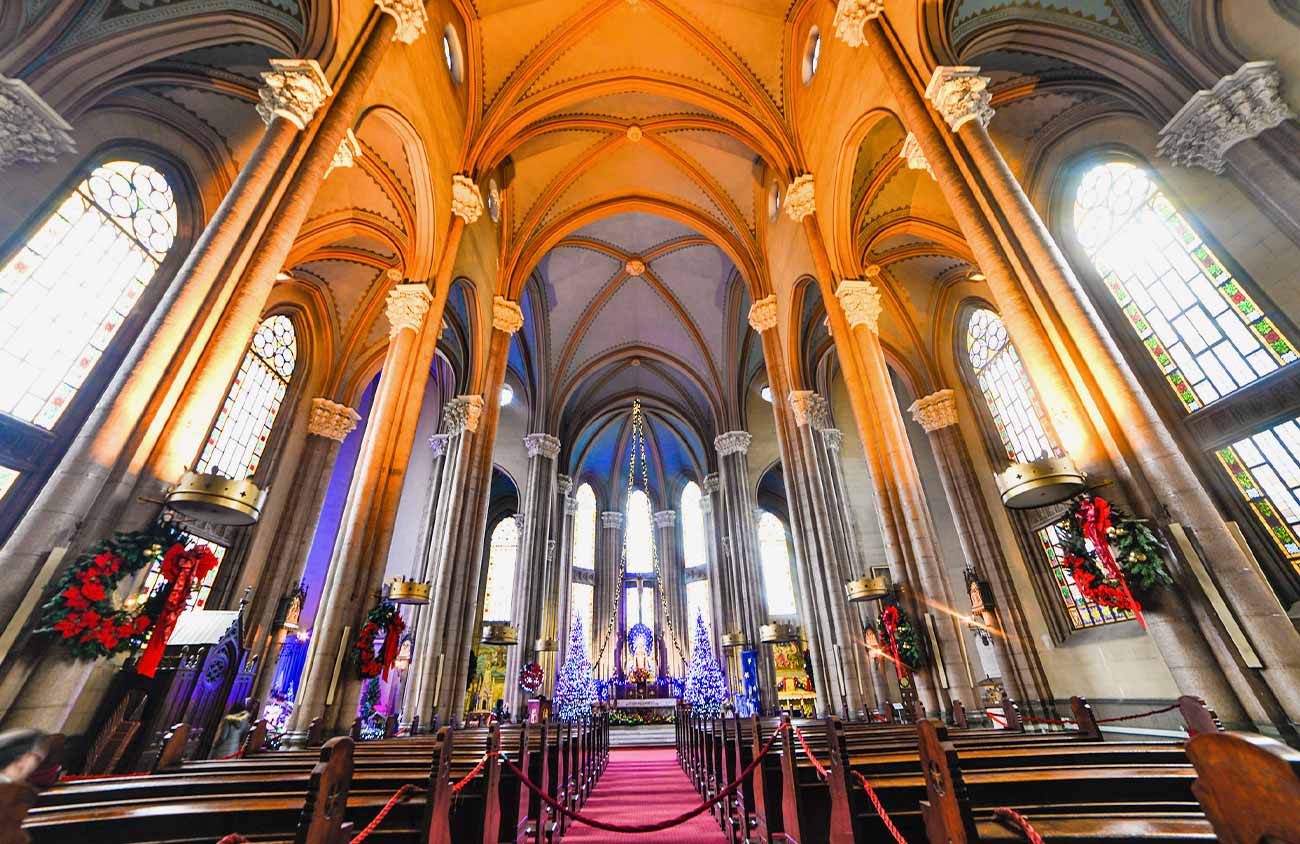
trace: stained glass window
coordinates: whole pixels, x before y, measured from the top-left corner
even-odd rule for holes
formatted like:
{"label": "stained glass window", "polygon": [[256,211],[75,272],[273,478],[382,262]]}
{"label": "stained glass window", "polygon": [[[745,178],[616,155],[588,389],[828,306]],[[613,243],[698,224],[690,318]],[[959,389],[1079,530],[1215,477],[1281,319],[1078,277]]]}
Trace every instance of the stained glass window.
{"label": "stained glass window", "polygon": [[[218,543],[198,537],[182,530],[179,536],[187,549],[202,545],[207,546],[218,560],[218,565],[211,569],[202,582],[194,587],[186,603],[186,609],[203,609],[210,595],[211,589],[227,551],[226,547]],[[146,600],[162,580],[161,560],[155,563],[146,576],[141,589],[136,598],[137,604]]]}
{"label": "stained glass window", "polygon": [[628,498],[626,520],[625,542],[627,563],[626,572],[630,574],[640,573],[645,574],[652,573],[654,569],[652,554],[654,538],[650,501],[645,492],[639,489],[633,489]]}
{"label": "stained glass window", "polygon": [[1215,453],[1252,510],[1271,536],[1284,557],[1300,571],[1300,541],[1296,538],[1300,530],[1300,417],[1281,423],[1238,441]]}
{"label": "stained glass window", "polygon": [[491,534],[483,614],[484,621],[511,621],[512,602],[519,543],[519,530],[515,518],[506,517],[498,522]]}
{"label": "stained glass window", "polygon": [[1082,629],[1130,619],[1132,615],[1127,612],[1095,603],[1084,596],[1079,589],[1069,568],[1065,565],[1061,531],[1055,524],[1038,530],[1036,535],[1050,566],[1053,587],[1059,596],[1071,625],[1075,629]]}
{"label": "stained glass window", "polygon": [[252,477],[258,466],[296,364],[296,333],[291,320],[285,315],[272,315],[260,325],[210,433],[195,470],[232,478]]}
{"label": "stained glass window", "polygon": [[638,623],[643,624],[653,632],[655,628],[656,591],[652,581],[628,580],[625,590],[625,630],[631,628]]}
{"label": "stained glass window", "polygon": [[0,502],[8,491],[18,479],[20,475],[19,471],[4,466],[0,466]]}
{"label": "stained glass window", "polygon": [[1060,454],[1047,430],[1046,417],[1040,401],[1000,318],[990,309],[977,309],[970,315],[966,335],[967,353],[998,434],[1009,457],[1018,463]]}
{"label": "stained glass window", "polygon": [[767,511],[760,511],[757,527],[761,567],[768,612],[772,616],[791,616],[797,614],[792,571],[785,527],[779,518]]}
{"label": "stained glass window", "polygon": [[581,618],[588,645],[588,653],[590,656],[593,631],[592,622],[594,607],[594,585],[576,582],[571,585],[570,612]]}
{"label": "stained glass window", "polygon": [[577,505],[575,516],[573,540],[573,563],[575,567],[589,570],[594,569],[594,559],[596,536],[596,520],[597,516],[595,495],[590,485],[585,483],[579,487],[575,497]]}
{"label": "stained glass window", "polygon": [[[702,614],[706,625],[712,632],[711,601],[708,580],[699,580],[691,582],[686,585],[687,618],[687,629],[693,631],[697,614]],[[694,635],[684,637],[694,643]]]}
{"label": "stained glass window", "polygon": [[687,483],[681,494],[682,534],[684,566],[690,568],[706,565],[707,561],[705,541],[705,523],[701,500],[702,493],[700,487],[692,481]]}
{"label": "stained glass window", "polygon": [[1125,161],[1098,164],[1084,176],[1076,195],[1074,222],[1077,235],[1103,281],[1186,411],[1194,411],[1300,358],[1292,345],[1143,169]]}
{"label": "stained glass window", "polygon": [[98,167],[80,184],[0,270],[0,412],[46,429],[53,429],[151,281],[174,241],[177,227],[177,211],[173,192],[161,172],[137,161],[110,161]]}

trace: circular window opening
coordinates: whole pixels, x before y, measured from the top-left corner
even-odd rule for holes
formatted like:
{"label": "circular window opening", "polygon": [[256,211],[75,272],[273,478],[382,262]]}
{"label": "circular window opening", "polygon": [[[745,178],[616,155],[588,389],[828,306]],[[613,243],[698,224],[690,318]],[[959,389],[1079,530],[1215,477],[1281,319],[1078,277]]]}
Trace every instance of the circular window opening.
{"label": "circular window opening", "polygon": [[500,213],[500,193],[499,188],[494,179],[490,179],[488,184],[487,207],[488,212],[491,219],[494,223],[499,221]]}
{"label": "circular window opening", "polygon": [[775,221],[780,211],[782,198],[779,184],[774,180],[770,186],[767,199],[769,219]]}
{"label": "circular window opening", "polygon": [[457,84],[462,83],[464,78],[463,69],[463,53],[459,37],[455,29],[451,24],[446,24],[443,35],[443,46],[444,60],[453,79]]}
{"label": "circular window opening", "polygon": [[802,77],[805,85],[809,83],[817,71],[819,64],[820,56],[821,38],[819,28],[814,25],[809,32],[805,48],[802,66]]}
{"label": "circular window opening", "polygon": [[500,389],[499,396],[499,406],[504,407],[509,405],[513,402],[514,396],[514,389],[508,384],[503,384]]}

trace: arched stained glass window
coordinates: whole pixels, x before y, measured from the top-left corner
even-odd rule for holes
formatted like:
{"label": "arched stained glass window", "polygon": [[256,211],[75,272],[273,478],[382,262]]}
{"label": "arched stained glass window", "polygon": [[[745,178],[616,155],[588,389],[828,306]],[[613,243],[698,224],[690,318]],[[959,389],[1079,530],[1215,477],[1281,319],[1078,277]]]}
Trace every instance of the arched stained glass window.
{"label": "arched stained glass window", "polygon": [[1274,541],[1285,559],[1300,571],[1300,483],[1300,417],[1282,422],[1216,451],[1217,457],[1250,507]]}
{"label": "arched stained glass window", "polygon": [[[694,625],[697,614],[702,615],[709,630],[713,631],[712,622],[710,593],[708,580],[698,580],[686,584],[687,620],[687,629],[694,630]],[[693,646],[694,636],[687,636],[691,643]]]}
{"label": "arched stained glass window", "polygon": [[573,539],[573,565],[577,568],[592,570],[594,566],[597,510],[595,496],[590,484],[584,483],[579,488],[575,497],[577,505],[575,516]]}
{"label": "arched stained glass window", "polygon": [[1295,347],[1264,313],[1143,168],[1127,162],[1113,161],[1095,165],[1082,179],[1076,195],[1074,218],[1075,233],[1097,272],[1185,410],[1195,411],[1298,359]]}
{"label": "arched stained glass window", "polygon": [[174,193],[162,173],[148,165],[132,161],[110,161],[100,166],[68,196],[14,256],[0,268],[0,412],[45,429],[53,429],[155,275],[173,243],[178,226]]}
{"label": "arched stained glass window", "polygon": [[1048,432],[1043,408],[1001,320],[992,310],[978,309],[971,313],[967,326],[966,349],[971,366],[1008,457],[1017,462],[1026,462],[1060,453]]}
{"label": "arched stained glass window", "polygon": [[705,521],[701,501],[702,493],[700,487],[692,481],[687,483],[681,494],[682,534],[684,566],[690,568],[707,565],[705,538]]}
{"label": "arched stained glass window", "polygon": [[[592,619],[594,608],[594,586],[590,584],[575,582],[571,584],[570,612],[581,618],[584,632],[587,638],[588,651],[590,655],[593,632]],[[571,630],[572,620],[572,615],[567,629]]]}
{"label": "arched stained glass window", "polygon": [[654,567],[652,555],[654,539],[651,504],[645,492],[637,487],[629,494],[627,505],[625,541],[627,563],[626,570],[627,574],[648,574],[654,572]]}
{"label": "arched stained glass window", "polygon": [[790,616],[798,614],[795,599],[793,577],[785,527],[781,520],[770,512],[760,510],[757,527],[760,561],[768,612],[772,616]]}
{"label": "arched stained glass window", "polygon": [[210,433],[195,470],[236,479],[250,477],[255,474],[296,364],[296,335],[292,321],[285,315],[273,315],[260,324]]}
{"label": "arched stained glass window", "polygon": [[498,522],[491,534],[484,603],[483,617],[485,621],[496,621],[507,622],[511,620],[512,603],[519,542],[519,530],[514,518],[506,517]]}

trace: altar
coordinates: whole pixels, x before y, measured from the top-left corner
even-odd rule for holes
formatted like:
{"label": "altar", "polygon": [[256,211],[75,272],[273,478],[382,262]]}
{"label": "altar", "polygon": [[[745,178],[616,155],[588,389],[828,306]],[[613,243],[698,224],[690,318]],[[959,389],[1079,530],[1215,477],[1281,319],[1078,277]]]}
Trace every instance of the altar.
{"label": "altar", "polygon": [[614,709],[625,714],[633,714],[642,716],[649,722],[667,720],[671,720],[678,702],[676,698],[668,697],[658,698],[632,698],[620,699],[612,701]]}

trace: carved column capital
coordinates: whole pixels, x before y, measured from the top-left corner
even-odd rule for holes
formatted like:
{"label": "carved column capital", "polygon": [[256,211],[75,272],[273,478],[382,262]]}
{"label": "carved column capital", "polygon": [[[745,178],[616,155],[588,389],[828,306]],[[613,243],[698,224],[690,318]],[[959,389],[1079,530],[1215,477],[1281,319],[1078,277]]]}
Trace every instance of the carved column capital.
{"label": "carved column capital", "polygon": [[841,453],[844,441],[844,435],[842,431],[836,428],[824,428],[821,432],[826,447],[830,450]]}
{"label": "carved column capital", "polygon": [[522,312],[518,304],[497,294],[493,298],[492,321],[493,329],[512,335],[522,327],[523,321]]}
{"label": "carved column capital", "polygon": [[865,326],[874,333],[878,331],[878,321],[882,308],[879,289],[868,280],[845,280],[840,283],[836,290],[836,296],[850,325],[854,327],[861,325]]}
{"label": "carved column capital", "polygon": [[1280,95],[1280,79],[1276,63],[1271,61],[1246,62],[1236,72],[1221,79],[1211,89],[1198,91],[1159,132],[1158,152],[1176,164],[1187,167],[1199,166],[1220,175],[1225,168],[1224,155],[1230,148],[1294,117],[1294,113]]}
{"label": "carved column capital", "polygon": [[751,327],[760,334],[776,326],[778,318],[777,313],[777,302],[775,294],[770,295],[753,303],[749,311],[748,320]]}
{"label": "carved column capital", "polygon": [[362,152],[359,142],[352,129],[348,129],[345,134],[325,174],[326,179],[336,169],[353,167],[358,159],[362,158]]}
{"label": "carved column capital", "polygon": [[720,478],[717,472],[706,475],[701,484],[702,489],[707,497],[713,495],[717,494],[720,488]]}
{"label": "carved column capital", "polygon": [[715,448],[720,456],[727,456],[733,454],[746,454],[752,442],[752,435],[746,431],[731,431],[718,435],[715,439]]}
{"label": "carved column capital", "polygon": [[546,433],[532,433],[523,437],[522,441],[530,458],[540,456],[552,460],[558,455],[561,448],[561,443],[559,439]]}
{"label": "carved column capital", "polygon": [[657,511],[652,514],[655,528],[671,528],[675,526],[676,522],[676,511],[672,510]]}
{"label": "carved column capital", "polygon": [[423,0],[376,0],[376,4],[380,10],[394,17],[397,22],[394,39],[408,45],[413,43],[426,31],[427,15]]}
{"label": "carved column capital", "polygon": [[465,174],[457,174],[453,176],[452,185],[451,210],[454,215],[462,219],[467,225],[475,222],[483,214],[484,206],[480,190],[476,183]]}
{"label": "carved column capital", "polygon": [[604,511],[600,514],[602,527],[608,529],[621,529],[623,525],[624,517],[623,513],[615,511]]}
{"label": "carved column capital", "polygon": [[445,455],[451,435],[446,433],[432,435],[429,439],[429,444],[433,457],[437,458]]}
{"label": "carved column capital", "polygon": [[915,135],[909,131],[905,139],[899,156],[906,160],[909,169],[918,170],[923,170],[933,178],[934,174],[923,152]]}
{"label": "carved column capital", "polygon": [[988,89],[989,78],[979,75],[980,68],[973,66],[940,66],[935,68],[925,94],[954,132],[969,121],[977,121],[981,127],[986,127],[995,114],[991,104],[991,94]]}
{"label": "carved column capital", "polygon": [[464,406],[465,421],[464,426],[466,431],[472,433],[477,432],[484,405],[484,398],[480,395],[467,395],[463,397],[465,401]]}
{"label": "carved column capital", "polygon": [[559,494],[567,499],[573,488],[573,479],[566,474],[558,473],[556,477],[556,483]]}
{"label": "carved column capital", "polygon": [[815,430],[821,430],[829,425],[829,411],[827,402],[822,396],[814,391],[801,390],[803,391],[791,391],[788,398],[797,426],[809,425]]}
{"label": "carved column capital", "polygon": [[307,433],[340,442],[356,428],[361,417],[355,410],[325,398],[313,398]]}
{"label": "carved column capital", "polygon": [[72,127],[22,80],[0,75],[0,170],[18,162],[38,164],[53,161],[61,155],[77,151],[72,134]]}
{"label": "carved column capital", "polygon": [[406,283],[398,285],[388,293],[386,312],[390,325],[389,337],[394,339],[401,330],[410,330],[418,334],[433,298],[427,286],[419,283]]}
{"label": "carved column capital", "polygon": [[845,43],[854,48],[865,45],[866,39],[863,31],[866,21],[880,15],[884,6],[884,0],[839,0],[833,22],[837,37]]}
{"label": "carved column capital", "polygon": [[954,390],[944,389],[918,399],[908,408],[913,417],[928,433],[957,424],[957,413]]}
{"label": "carved column capital", "polygon": [[787,215],[790,219],[797,223],[815,212],[815,188],[813,175],[805,173],[797,177],[786,189],[783,205]]}
{"label": "carved column capital", "polygon": [[464,395],[454,397],[449,401],[444,412],[444,426],[448,434],[452,436],[467,431],[471,433],[476,432],[483,407],[483,397],[478,395]]}
{"label": "carved column capital", "polygon": [[261,73],[264,84],[259,91],[260,101],[256,110],[268,126],[276,117],[284,118],[301,130],[306,128],[318,110],[333,93],[332,88],[325,77],[318,63],[312,59],[284,59],[274,58],[269,61],[273,70]]}

